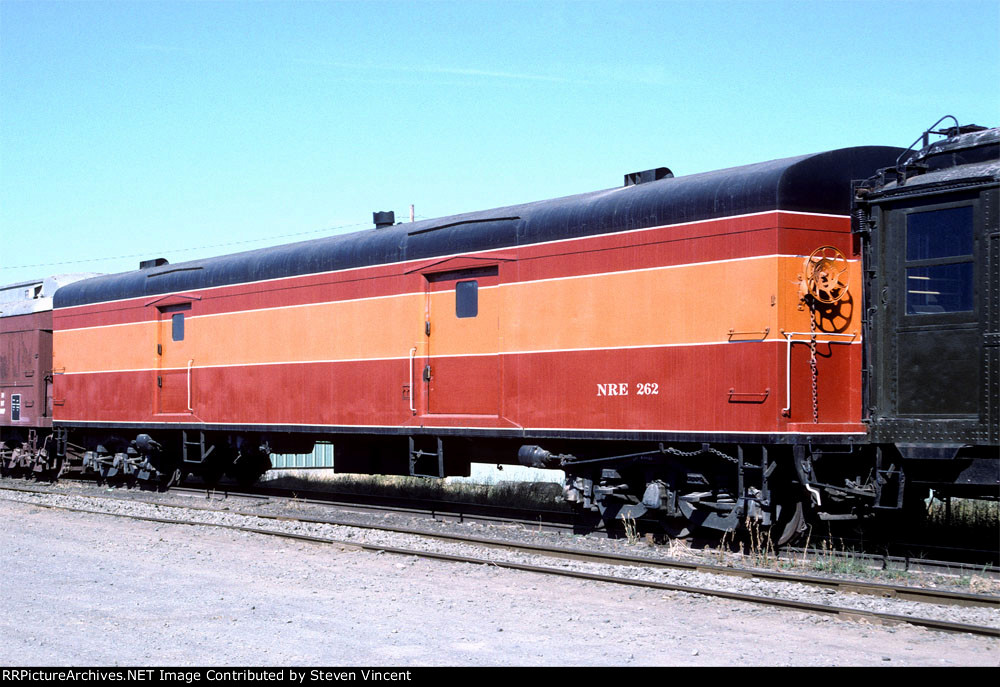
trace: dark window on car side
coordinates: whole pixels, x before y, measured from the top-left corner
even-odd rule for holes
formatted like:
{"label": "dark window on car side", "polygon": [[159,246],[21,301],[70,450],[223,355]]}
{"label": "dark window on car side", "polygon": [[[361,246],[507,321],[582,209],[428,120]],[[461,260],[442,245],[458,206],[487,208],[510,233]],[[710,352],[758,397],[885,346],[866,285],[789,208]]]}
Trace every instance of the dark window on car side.
{"label": "dark window on car side", "polygon": [[956,256],[971,256],[973,248],[973,209],[971,205],[930,211],[912,213],[907,216],[906,257],[907,262],[913,261],[944,258]]}
{"label": "dark window on car side", "polygon": [[963,206],[911,213],[906,218],[905,276],[906,282],[906,315],[915,315],[970,311],[974,309],[973,206]]}
{"label": "dark window on car side", "polygon": [[172,315],[172,341],[183,341],[184,337],[184,313],[177,313]]}
{"label": "dark window on car side", "polygon": [[922,314],[965,311],[973,311],[973,262],[910,268],[906,269],[907,283],[907,314]]}
{"label": "dark window on car side", "polygon": [[456,283],[456,318],[470,318],[478,316],[478,282],[475,280],[461,281]]}

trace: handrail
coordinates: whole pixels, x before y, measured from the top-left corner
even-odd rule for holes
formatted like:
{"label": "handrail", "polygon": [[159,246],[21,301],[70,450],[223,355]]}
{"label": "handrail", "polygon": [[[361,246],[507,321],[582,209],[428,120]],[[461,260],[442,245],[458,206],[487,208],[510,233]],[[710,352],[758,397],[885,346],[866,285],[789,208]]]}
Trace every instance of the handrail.
{"label": "handrail", "polygon": [[415,415],[416,411],[414,400],[415,389],[414,388],[414,357],[418,347],[413,347],[410,349],[409,364],[409,385],[410,389],[409,398],[409,402],[411,413]]}
{"label": "handrail", "polygon": [[766,327],[762,330],[746,331],[737,331],[731,327],[728,331],[728,340],[731,342],[734,336],[738,336],[754,334],[762,334],[763,336],[759,339],[748,340],[748,342],[763,341],[767,339],[770,331],[770,327]]}
{"label": "handrail", "polygon": [[[857,338],[855,333],[805,332],[787,332],[784,330],[778,330],[786,339],[786,407],[782,408],[781,413],[782,416],[790,417],[791,404],[790,395],[791,359],[791,347],[793,343],[810,343],[813,337],[820,335],[826,336],[843,337],[851,339]],[[793,341],[791,337],[798,336],[809,336],[810,340]],[[841,342],[839,341],[817,341],[824,343],[850,343],[850,341]]]}
{"label": "handrail", "polygon": [[191,401],[192,390],[191,385],[192,384],[191,380],[192,366],[194,361],[191,358],[188,362],[187,371],[187,411],[193,413],[193,409]]}
{"label": "handrail", "polygon": [[929,144],[929,134],[934,133],[940,135],[948,135],[933,129],[946,119],[951,119],[955,124],[956,132],[960,126],[957,118],[952,115],[945,115],[938,120],[926,130],[904,151],[897,158],[895,165],[898,168],[903,158],[907,153],[911,152],[917,143],[922,141],[925,149]]}

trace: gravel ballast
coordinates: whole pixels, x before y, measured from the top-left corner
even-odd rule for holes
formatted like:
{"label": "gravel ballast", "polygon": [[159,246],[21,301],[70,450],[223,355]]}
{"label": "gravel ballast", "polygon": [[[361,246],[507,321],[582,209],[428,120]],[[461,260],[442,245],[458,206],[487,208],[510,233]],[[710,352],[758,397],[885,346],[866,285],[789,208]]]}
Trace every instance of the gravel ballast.
{"label": "gravel ballast", "polygon": [[[937,638],[937,641],[974,646],[996,664],[996,641],[931,632],[908,626],[878,627],[686,594],[665,592],[547,577],[486,566],[428,561],[413,557],[342,551],[337,547],[292,542],[211,528],[159,525],[110,517],[45,511],[32,506],[46,504],[146,517],[196,519],[205,523],[279,530],[382,547],[414,548],[671,583],[727,589],[745,594],[772,594],[831,605],[893,613],[933,617],[971,624],[1000,625],[997,612],[982,608],[941,607],[853,594],[835,593],[786,583],[774,583],[682,571],[624,568],[558,560],[497,550],[495,548],[453,544],[410,535],[312,523],[280,522],[222,512],[200,512],[131,502],[119,498],[102,498],[100,500],[67,494],[58,495],[17,494],[4,491],[3,508],[7,522],[47,522],[52,529],[48,534],[67,544],[91,537],[94,527],[85,523],[100,522],[100,528],[117,533],[106,541],[103,547],[88,551],[98,569],[91,574],[87,585],[99,590],[97,598],[84,596],[80,604],[96,601],[116,586],[131,585],[137,576],[109,574],[116,565],[149,566],[155,570],[150,575],[159,582],[150,588],[147,603],[168,604],[172,598],[183,605],[174,592],[162,596],[161,581],[169,585],[184,583],[184,561],[175,561],[163,538],[148,539],[148,531],[170,532],[170,541],[179,544],[178,551],[197,546],[199,555],[209,560],[227,550],[220,541],[239,542],[233,554],[247,569],[243,573],[252,579],[233,587],[239,594],[251,594],[258,578],[265,590],[273,587],[275,580],[287,580],[272,591],[280,600],[282,590],[296,597],[304,589],[314,588],[318,577],[330,575],[326,565],[313,569],[310,560],[316,557],[329,557],[332,563],[346,558],[354,563],[367,560],[376,570],[387,567],[388,574],[403,578],[388,587],[395,592],[390,598],[409,607],[422,605],[427,599],[412,595],[407,571],[420,570],[420,578],[428,584],[426,593],[435,588],[438,602],[424,609],[424,616],[414,621],[437,627],[450,635],[455,619],[451,617],[456,601],[449,595],[456,583],[471,575],[485,581],[500,576],[504,581],[497,586],[491,583],[480,588],[482,600],[470,599],[467,603],[485,603],[485,609],[476,607],[481,620],[495,617],[497,611],[492,602],[514,593],[508,608],[500,610],[513,615],[499,624],[518,626],[527,620],[517,614],[540,615],[557,644],[566,641],[582,642],[570,629],[589,640],[605,639],[584,664],[726,663],[737,656],[743,661],[759,652],[760,636],[743,628],[725,636],[700,635],[694,646],[701,660],[693,656],[669,652],[638,655],[633,651],[626,652],[602,630],[624,629],[639,620],[657,627],[649,639],[657,647],[656,636],[686,637],[693,621],[697,626],[717,614],[714,610],[706,617],[691,608],[727,609],[741,624],[748,618],[775,625],[768,632],[770,637],[782,637],[773,649],[776,652],[750,659],[760,665],[813,664],[805,656],[798,658],[786,652],[789,622],[807,636],[818,628],[837,628],[848,636],[875,632],[888,638],[900,635]],[[559,664],[579,663],[557,659],[558,654],[539,646],[540,652],[501,656],[492,649],[471,662],[509,665],[539,664],[554,660]],[[17,543],[13,547],[5,543],[9,565],[19,569],[26,559],[17,552],[44,545],[33,539],[29,545],[22,530],[5,529],[5,538],[17,536]],[[415,655],[403,662],[412,665],[433,664],[460,665],[468,662],[468,653]],[[356,581],[357,603],[349,612],[352,617],[364,612],[362,600],[373,593],[381,597],[386,587],[373,587],[364,579],[364,563],[357,564],[362,580]],[[627,599],[613,617],[596,621],[582,617],[593,612],[592,604],[600,605],[605,598]],[[290,570],[259,575],[253,570],[276,553],[296,551],[294,555],[282,556],[282,564]],[[100,548],[118,548],[122,539],[135,540],[135,550],[126,550],[124,557],[97,557]],[[928,665],[940,665],[942,660],[953,660],[949,653],[930,653],[915,662]],[[680,604],[683,607],[651,613],[648,605],[634,601],[656,599],[657,603]],[[713,642],[732,643],[736,654],[724,653],[711,657]],[[539,599],[522,606],[521,601],[544,589],[551,597],[544,603]],[[276,663],[304,660],[308,663],[322,654],[306,654],[294,660],[283,653]],[[858,664],[858,658],[828,654],[834,664]],[[255,663],[259,661],[237,651],[226,661]],[[184,584],[184,593],[200,596],[207,590]],[[913,663],[912,646],[896,658]],[[803,652],[816,651],[815,639],[802,645]],[[301,577],[288,577],[291,570],[307,568]],[[200,543],[210,541],[222,547],[217,551]],[[440,642],[430,635],[426,640],[436,646]],[[368,651],[381,641],[377,636],[368,637],[375,644]],[[53,641],[66,642],[70,639],[53,637]],[[343,656],[333,662],[353,661]],[[240,555],[240,547],[247,548],[246,555]],[[971,659],[963,658],[958,663],[968,663]],[[204,570],[204,574],[224,571]],[[475,597],[475,589],[465,591]]]}

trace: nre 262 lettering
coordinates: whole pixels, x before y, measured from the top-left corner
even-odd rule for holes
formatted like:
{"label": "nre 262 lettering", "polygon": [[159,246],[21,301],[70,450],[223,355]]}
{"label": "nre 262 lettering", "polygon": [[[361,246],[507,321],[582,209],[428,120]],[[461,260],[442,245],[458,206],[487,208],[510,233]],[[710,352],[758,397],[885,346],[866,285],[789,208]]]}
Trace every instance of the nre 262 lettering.
{"label": "nre 262 lettering", "polygon": [[639,396],[646,396],[659,395],[659,387],[658,383],[645,382],[631,384],[627,383],[613,383],[597,384],[597,396],[626,396],[630,395],[630,391]]}

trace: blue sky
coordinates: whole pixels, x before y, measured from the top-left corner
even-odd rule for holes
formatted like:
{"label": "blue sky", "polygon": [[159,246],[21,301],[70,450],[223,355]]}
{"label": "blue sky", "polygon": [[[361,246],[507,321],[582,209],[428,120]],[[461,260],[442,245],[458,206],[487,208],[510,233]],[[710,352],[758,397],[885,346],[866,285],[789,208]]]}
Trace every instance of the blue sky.
{"label": "blue sky", "polygon": [[394,210],[402,220],[413,202],[418,217],[432,217],[617,186],[626,172],[666,165],[679,175],[852,145],[907,145],[942,114],[955,114],[963,123],[1000,124],[1000,0],[935,2],[463,2],[0,2],[0,285],[73,270],[111,272],[134,269],[141,258],[164,257],[176,262],[369,227],[373,210]]}

